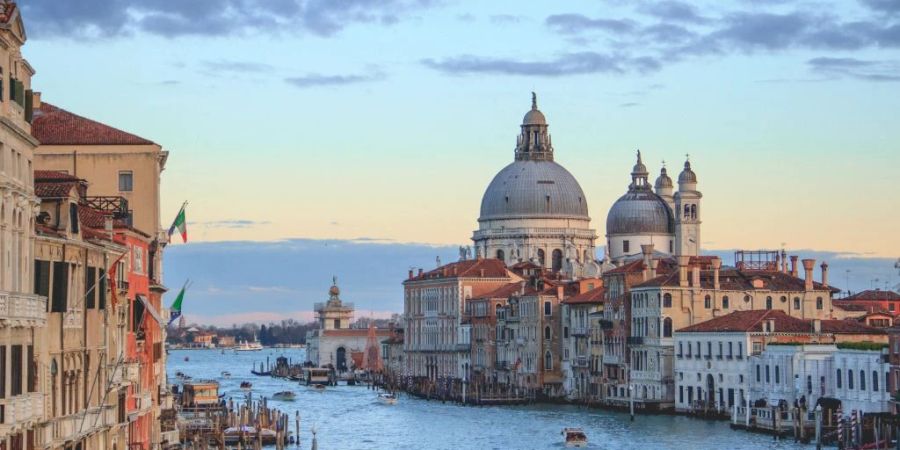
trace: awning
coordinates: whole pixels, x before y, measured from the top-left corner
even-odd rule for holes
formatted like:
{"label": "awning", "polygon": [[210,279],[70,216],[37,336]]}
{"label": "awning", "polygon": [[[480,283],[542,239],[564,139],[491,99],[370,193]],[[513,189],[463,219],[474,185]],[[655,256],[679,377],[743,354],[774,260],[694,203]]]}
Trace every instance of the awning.
{"label": "awning", "polygon": [[165,326],[165,322],[159,313],[150,303],[146,297],[142,295],[137,295],[137,299],[141,301],[145,308],[150,314],[161,326]]}

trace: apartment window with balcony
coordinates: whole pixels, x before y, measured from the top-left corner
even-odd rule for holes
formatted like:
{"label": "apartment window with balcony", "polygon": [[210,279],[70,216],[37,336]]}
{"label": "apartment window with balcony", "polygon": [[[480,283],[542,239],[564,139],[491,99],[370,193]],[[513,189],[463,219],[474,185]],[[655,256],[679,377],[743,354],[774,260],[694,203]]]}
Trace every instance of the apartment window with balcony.
{"label": "apartment window with balcony", "polygon": [[120,171],[118,176],[119,178],[119,192],[129,192],[133,191],[133,171]]}

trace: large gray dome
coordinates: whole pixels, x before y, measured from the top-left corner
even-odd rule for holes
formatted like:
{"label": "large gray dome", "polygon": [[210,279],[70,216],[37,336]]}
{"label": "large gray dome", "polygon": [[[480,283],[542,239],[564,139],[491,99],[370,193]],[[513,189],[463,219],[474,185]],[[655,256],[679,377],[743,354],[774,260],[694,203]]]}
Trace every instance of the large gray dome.
{"label": "large gray dome", "polygon": [[672,211],[664,200],[650,190],[643,190],[633,189],[618,199],[609,210],[606,227],[607,235],[624,234],[674,234],[674,220]]}
{"label": "large gray dome", "polygon": [[574,218],[589,220],[586,198],[576,179],[562,166],[552,161],[519,160],[508,165],[497,174],[489,185],[482,199],[479,221],[495,219],[533,217]]}

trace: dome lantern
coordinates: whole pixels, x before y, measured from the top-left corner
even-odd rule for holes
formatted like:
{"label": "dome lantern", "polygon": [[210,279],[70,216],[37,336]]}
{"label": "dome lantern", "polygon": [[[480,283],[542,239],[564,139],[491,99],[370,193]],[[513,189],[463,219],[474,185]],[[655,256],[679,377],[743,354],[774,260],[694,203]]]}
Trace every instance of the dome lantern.
{"label": "dome lantern", "polygon": [[517,145],[515,151],[515,161],[553,161],[553,156],[552,141],[548,132],[548,126],[545,116],[537,107],[536,93],[532,92],[532,102],[531,109],[524,115],[520,134],[517,140]]}

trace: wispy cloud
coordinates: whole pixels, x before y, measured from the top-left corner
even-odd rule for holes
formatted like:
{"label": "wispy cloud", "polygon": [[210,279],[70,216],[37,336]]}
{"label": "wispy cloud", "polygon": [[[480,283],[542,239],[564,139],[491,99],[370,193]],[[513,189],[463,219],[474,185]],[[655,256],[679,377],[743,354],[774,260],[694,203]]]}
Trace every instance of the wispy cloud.
{"label": "wispy cloud", "polygon": [[625,108],[630,108],[632,107],[639,106],[639,103],[635,102],[626,102],[628,103],[623,103],[619,105],[620,107]]}
{"label": "wispy cloud", "polygon": [[492,74],[555,77],[597,73],[614,73],[619,74],[628,72],[647,73],[658,70],[660,65],[657,60],[647,57],[633,58],[625,55],[590,52],[566,53],[548,60],[520,60],[509,58],[497,58],[466,55],[441,60],[427,59],[421,61],[425,66],[444,73],[457,75],[472,74]]}
{"label": "wispy cloud", "polygon": [[257,221],[245,219],[229,219],[225,220],[206,221],[196,222],[188,222],[188,226],[194,226],[204,228],[249,228],[271,224],[271,221]]}
{"label": "wispy cloud", "polygon": [[257,73],[275,70],[275,67],[268,64],[250,61],[239,61],[219,59],[220,60],[210,60],[202,61],[201,65],[205,72],[210,73],[234,72],[237,73]]}
{"label": "wispy cloud", "polygon": [[301,88],[305,88],[327,86],[340,86],[378,81],[386,78],[384,73],[376,71],[368,74],[328,75],[314,73],[298,76],[285,78],[285,82],[295,87]]}
{"label": "wispy cloud", "polygon": [[900,81],[900,62],[896,61],[884,61],[864,60],[846,57],[819,57],[808,60],[807,63],[814,72],[820,73],[825,75],[849,77],[871,81],[895,82]]}

